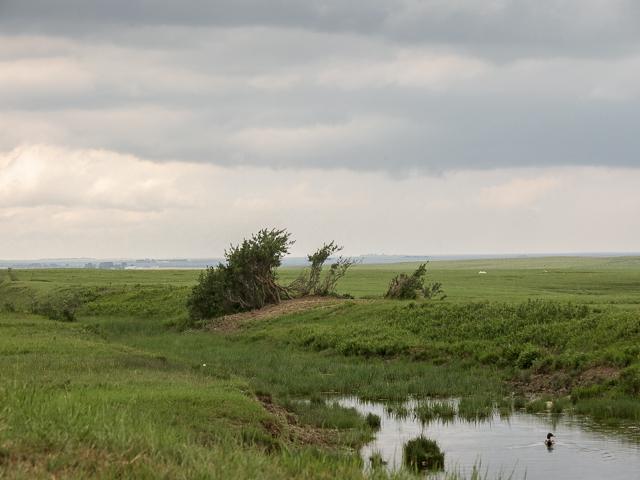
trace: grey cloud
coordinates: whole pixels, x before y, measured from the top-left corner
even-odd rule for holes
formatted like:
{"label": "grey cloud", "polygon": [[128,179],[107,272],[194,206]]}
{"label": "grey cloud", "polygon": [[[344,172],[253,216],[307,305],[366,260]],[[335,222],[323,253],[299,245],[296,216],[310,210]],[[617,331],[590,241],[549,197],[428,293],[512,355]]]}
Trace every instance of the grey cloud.
{"label": "grey cloud", "polygon": [[[0,52],[0,150],[10,150],[21,144],[45,143],[73,148],[100,148],[159,161],[175,160],[230,165],[368,170],[382,170],[396,174],[416,170],[432,174],[453,170],[542,165],[601,165],[640,168],[640,141],[634,127],[640,114],[638,8],[634,2],[566,1],[361,1],[301,2],[292,0],[220,2],[64,1],[1,1],[0,26],[21,35],[5,35],[11,43]],[[627,55],[629,62],[615,63],[618,55]]]}
{"label": "grey cloud", "polygon": [[168,26],[231,27],[260,26],[298,28],[328,32],[350,32],[367,35],[373,34],[404,42],[436,42],[463,46],[479,54],[510,58],[517,52],[526,52],[530,55],[567,54],[623,54],[635,48],[640,40],[640,4],[624,0],[568,0],[507,0],[499,2],[479,2],[475,0],[424,1],[412,0],[247,0],[225,1],[186,0],[181,2],[159,0],[151,2],[143,0],[113,0],[109,2],[98,2],[87,0],[4,0],[0,5],[0,25],[15,32],[40,32],[67,35],[73,33],[116,37],[122,33],[117,27]]}

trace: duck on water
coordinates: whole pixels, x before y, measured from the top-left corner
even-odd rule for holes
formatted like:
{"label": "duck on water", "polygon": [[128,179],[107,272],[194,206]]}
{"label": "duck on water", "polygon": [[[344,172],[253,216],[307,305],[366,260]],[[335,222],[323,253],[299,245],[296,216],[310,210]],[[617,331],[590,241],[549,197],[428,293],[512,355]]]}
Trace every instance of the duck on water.
{"label": "duck on water", "polygon": [[549,448],[554,446],[555,442],[551,437],[555,437],[554,436],[552,433],[548,433],[546,440],[544,442],[545,445]]}

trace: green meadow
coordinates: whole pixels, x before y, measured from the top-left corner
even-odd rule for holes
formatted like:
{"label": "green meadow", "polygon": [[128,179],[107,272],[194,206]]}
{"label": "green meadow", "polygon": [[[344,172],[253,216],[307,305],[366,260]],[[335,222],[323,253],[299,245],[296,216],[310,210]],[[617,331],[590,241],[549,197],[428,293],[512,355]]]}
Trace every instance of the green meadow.
{"label": "green meadow", "polygon": [[[0,272],[0,478],[364,478],[388,478],[383,470],[365,470],[357,448],[375,435],[375,424],[355,411],[332,403],[331,395],[344,394],[387,401],[391,407],[408,398],[463,396],[459,416],[474,417],[497,405],[501,411],[525,406],[528,412],[546,408],[547,400],[566,414],[585,415],[606,423],[640,422],[640,257],[594,258],[556,257],[428,263],[427,282],[440,282],[448,298],[441,301],[390,301],[382,299],[392,276],[413,271],[419,264],[355,265],[338,285],[338,293],[356,297],[350,301],[336,300],[313,309],[244,324],[238,331],[221,336],[188,319],[185,302],[200,272],[188,270],[122,271],[55,269]],[[77,293],[85,300],[72,322],[54,321],[31,312],[35,301]],[[280,280],[287,284],[301,269],[289,267],[279,270]],[[420,415],[454,415],[451,409],[424,409]],[[412,475],[407,471],[389,474],[400,479]]]}

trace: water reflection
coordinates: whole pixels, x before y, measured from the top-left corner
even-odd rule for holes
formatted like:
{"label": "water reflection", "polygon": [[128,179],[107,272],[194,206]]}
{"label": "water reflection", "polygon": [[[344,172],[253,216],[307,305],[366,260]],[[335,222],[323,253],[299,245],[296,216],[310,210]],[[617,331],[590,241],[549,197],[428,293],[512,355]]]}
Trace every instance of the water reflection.
{"label": "water reflection", "polygon": [[[458,471],[469,476],[481,461],[481,472],[489,478],[508,477],[532,480],[577,478],[584,480],[610,478],[636,480],[640,479],[640,430],[636,424],[617,427],[600,425],[582,417],[562,415],[532,414],[517,411],[509,415],[494,413],[485,417],[467,421],[457,416],[452,418],[435,418],[423,424],[413,413],[420,402],[411,400],[404,404],[408,415],[398,408],[389,409],[386,403],[362,402],[355,398],[341,398],[339,402],[342,406],[353,407],[366,414],[370,412],[381,417],[381,426],[375,441],[363,447],[361,454],[365,460],[378,453],[388,469],[400,468],[403,462],[402,447],[404,443],[422,434],[436,441],[445,453],[445,471]],[[556,442],[552,449],[543,444],[548,432],[554,433]],[[441,478],[443,474],[429,474],[429,478]],[[450,398],[450,402],[457,405],[457,401]]]}

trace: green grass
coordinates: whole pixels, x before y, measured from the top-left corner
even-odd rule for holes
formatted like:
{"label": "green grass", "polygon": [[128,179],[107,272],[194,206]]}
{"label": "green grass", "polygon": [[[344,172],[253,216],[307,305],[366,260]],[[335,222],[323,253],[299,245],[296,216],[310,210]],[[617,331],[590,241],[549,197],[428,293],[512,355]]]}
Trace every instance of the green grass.
{"label": "green grass", "polygon": [[[297,478],[302,475],[328,474],[360,479],[361,460],[295,448],[275,457],[266,452],[281,441],[269,436],[262,426],[280,422],[256,401],[246,380],[218,368],[173,361],[165,356],[109,341],[111,333],[106,329],[100,334],[83,324],[54,322],[34,316],[13,313],[0,315],[0,472],[10,478],[85,478],[89,476],[105,478]],[[347,429],[365,421],[351,413]]]}
{"label": "green grass", "polygon": [[[333,393],[390,401],[395,414],[410,414],[398,403],[408,398],[460,396],[459,415],[471,419],[487,417],[496,405],[502,415],[512,410],[506,378],[531,376],[531,372],[563,371],[572,375],[590,367],[606,365],[622,369],[619,379],[574,388],[570,399],[553,399],[552,413],[585,414],[606,423],[640,420],[640,258],[566,258],[430,262],[426,282],[441,282],[448,298],[441,302],[353,302],[248,324],[240,331],[224,337],[203,331],[178,332],[189,326],[184,303],[200,271],[16,270],[14,280],[0,273],[0,474],[10,478],[362,478],[363,461],[338,449],[357,446],[371,436],[374,424],[353,411],[324,400]],[[401,272],[411,273],[419,264],[355,265],[337,289],[357,297],[380,298],[385,292],[390,279]],[[80,291],[87,301],[73,323],[54,322],[29,313],[31,298]],[[316,428],[332,440],[320,448],[297,442],[293,423],[259,404],[256,395],[272,398],[296,423],[295,427]],[[445,418],[450,410],[427,401],[413,413]],[[293,278],[300,268],[281,269],[281,279]],[[386,479],[385,469],[376,469],[370,475]],[[515,397],[514,408],[524,408],[523,398]]]}
{"label": "green grass", "polygon": [[[440,282],[450,301],[479,300],[518,301],[538,298],[599,304],[629,304],[637,308],[640,303],[640,257],[548,257],[542,258],[491,259],[481,260],[434,261],[427,264],[426,283]],[[338,285],[338,294],[349,293],[357,298],[380,298],[386,293],[390,279],[401,273],[412,273],[421,263],[407,263],[357,265],[351,268],[346,276]],[[293,279],[301,267],[287,267],[280,270],[281,278],[287,282]],[[481,276],[478,271],[487,271]]]}
{"label": "green grass", "polygon": [[453,419],[456,412],[455,406],[449,402],[424,402],[418,404],[414,409],[414,413],[421,422],[426,423],[432,420],[437,419],[445,421]]}
{"label": "green grass", "polygon": [[491,418],[494,410],[494,401],[492,396],[471,396],[469,397],[465,397],[461,399],[458,405],[458,415],[463,418],[470,421]]}
{"label": "green grass", "polygon": [[[305,349],[309,351],[333,353],[356,358],[401,356],[421,363],[411,366],[412,371],[421,370],[423,365],[459,364],[461,360],[472,366],[525,369],[547,366],[553,370],[565,369],[572,370],[602,364],[624,367],[640,360],[640,313],[623,309],[598,310],[586,305],[538,300],[513,303],[499,302],[399,302],[383,301],[361,304],[350,302],[330,308],[299,313],[264,322],[250,323],[238,337],[248,341],[263,341],[285,348]],[[439,395],[444,392],[435,383],[422,394]],[[465,394],[481,393],[460,385]]]}

